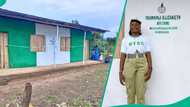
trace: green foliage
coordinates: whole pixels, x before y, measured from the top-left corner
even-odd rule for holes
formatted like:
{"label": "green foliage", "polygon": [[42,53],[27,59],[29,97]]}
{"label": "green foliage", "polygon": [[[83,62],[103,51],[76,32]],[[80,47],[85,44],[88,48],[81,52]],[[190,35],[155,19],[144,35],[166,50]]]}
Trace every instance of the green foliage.
{"label": "green foliage", "polygon": [[102,35],[99,33],[95,33],[94,35],[93,42],[93,46],[96,46],[97,45],[100,49],[101,50],[104,57],[108,54],[106,53],[112,53],[114,49],[114,45],[116,40],[116,38],[108,38],[104,39]]}
{"label": "green foliage", "polygon": [[58,100],[57,96],[48,96],[47,98],[47,102],[50,103],[54,103]]}

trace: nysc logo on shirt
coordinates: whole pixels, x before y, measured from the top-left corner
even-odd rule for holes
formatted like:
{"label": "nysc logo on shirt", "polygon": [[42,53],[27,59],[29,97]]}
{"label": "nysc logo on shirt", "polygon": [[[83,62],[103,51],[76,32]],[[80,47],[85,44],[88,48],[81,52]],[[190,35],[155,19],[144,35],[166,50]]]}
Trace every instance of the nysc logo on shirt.
{"label": "nysc logo on shirt", "polygon": [[142,45],[140,46],[144,45],[144,42],[140,41],[132,41],[134,42],[129,42],[129,46],[139,46]]}
{"label": "nysc logo on shirt", "polygon": [[0,7],[4,5],[6,2],[6,0],[0,0]]}

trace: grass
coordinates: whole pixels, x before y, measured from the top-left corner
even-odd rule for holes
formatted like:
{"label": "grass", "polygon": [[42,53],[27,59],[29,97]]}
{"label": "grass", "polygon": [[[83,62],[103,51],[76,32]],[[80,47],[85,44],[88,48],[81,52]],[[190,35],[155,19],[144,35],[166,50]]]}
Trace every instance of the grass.
{"label": "grass", "polygon": [[89,101],[87,101],[80,97],[79,97],[75,99],[74,99],[70,102],[68,102],[68,107],[93,107],[93,104]]}
{"label": "grass", "polygon": [[51,104],[52,103],[56,103],[58,99],[57,96],[51,96],[49,95],[46,100],[47,102]]}

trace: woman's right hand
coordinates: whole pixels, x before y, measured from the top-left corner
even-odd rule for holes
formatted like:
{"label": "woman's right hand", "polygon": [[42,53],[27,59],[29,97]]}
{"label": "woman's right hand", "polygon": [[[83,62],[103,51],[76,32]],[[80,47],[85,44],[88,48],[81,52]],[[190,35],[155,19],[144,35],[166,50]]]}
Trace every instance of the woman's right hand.
{"label": "woman's right hand", "polygon": [[120,83],[123,85],[127,84],[125,82],[125,78],[122,70],[121,72],[120,70],[119,75]]}

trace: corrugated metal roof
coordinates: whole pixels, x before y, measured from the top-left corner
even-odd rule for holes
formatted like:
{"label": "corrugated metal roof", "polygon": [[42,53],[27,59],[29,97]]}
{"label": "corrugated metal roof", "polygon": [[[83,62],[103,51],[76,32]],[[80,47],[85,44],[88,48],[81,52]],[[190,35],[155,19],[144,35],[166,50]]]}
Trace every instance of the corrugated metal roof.
{"label": "corrugated metal roof", "polygon": [[45,24],[54,26],[58,26],[56,25],[63,27],[70,28],[79,29],[84,31],[88,31],[99,32],[104,33],[108,31],[106,30],[105,30],[97,28],[86,26],[83,25],[70,23],[62,21],[55,20],[46,18],[38,17],[39,16],[30,15],[22,13],[12,11],[4,9],[1,9],[0,7],[0,16],[5,17],[16,19],[22,20],[29,21],[37,23]]}

